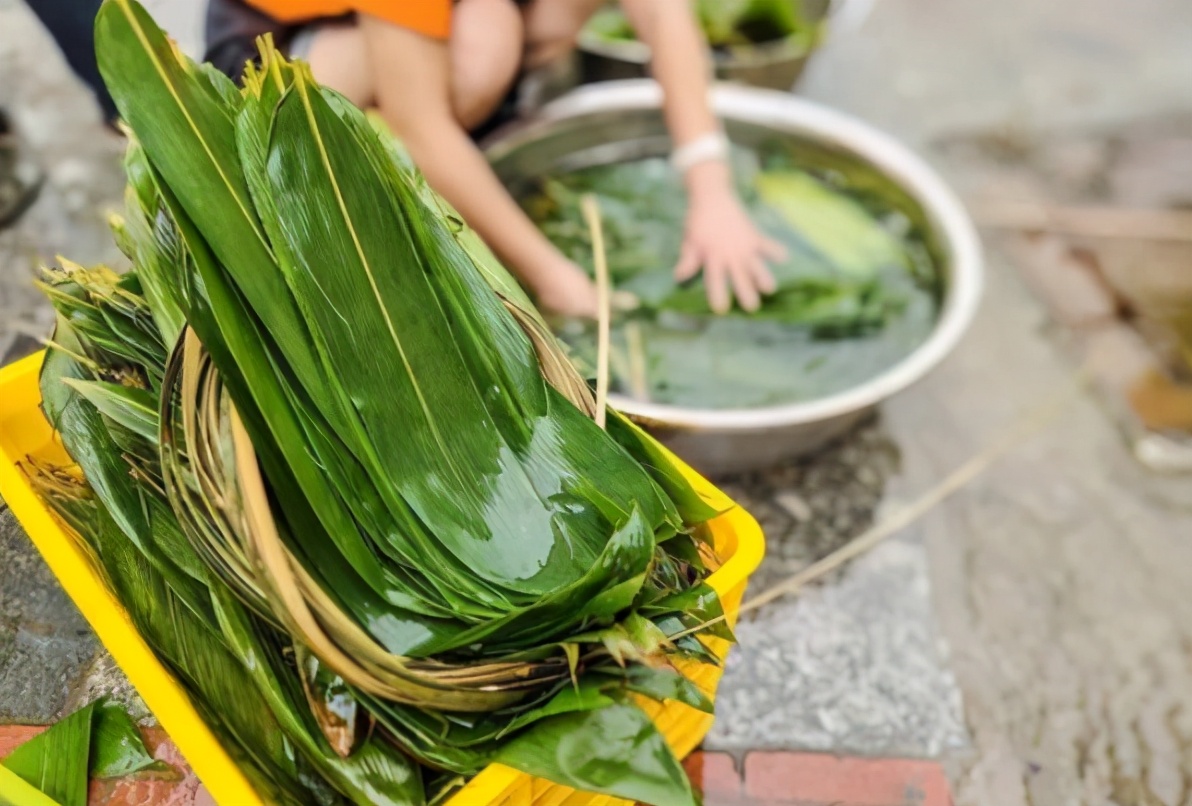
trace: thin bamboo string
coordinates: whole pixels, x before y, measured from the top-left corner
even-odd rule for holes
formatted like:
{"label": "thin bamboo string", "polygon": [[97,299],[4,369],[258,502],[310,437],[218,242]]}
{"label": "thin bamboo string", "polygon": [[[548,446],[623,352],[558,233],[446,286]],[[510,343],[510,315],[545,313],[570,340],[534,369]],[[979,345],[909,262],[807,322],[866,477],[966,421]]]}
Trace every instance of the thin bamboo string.
{"label": "thin bamboo string", "polygon": [[595,196],[591,194],[585,194],[581,201],[582,213],[591,232],[598,301],[598,336],[596,406],[595,421],[601,428],[605,428],[609,378],[609,361],[611,306],[611,295],[603,233],[599,204]]}
{"label": "thin bamboo string", "polygon": [[[1031,437],[1060,416],[1076,394],[1086,387],[1090,376],[1082,369],[1017,418],[983,449],[963,463],[912,502],[876,524],[840,548],[744,602],[737,613],[744,614],[758,609],[784,596],[797,594],[801,589],[855,558],[871,550],[882,542],[918,520],[948,498],[966,487],[1003,457],[1026,442]],[[719,617],[670,638],[674,640],[688,634],[698,633],[723,620],[725,616]]]}

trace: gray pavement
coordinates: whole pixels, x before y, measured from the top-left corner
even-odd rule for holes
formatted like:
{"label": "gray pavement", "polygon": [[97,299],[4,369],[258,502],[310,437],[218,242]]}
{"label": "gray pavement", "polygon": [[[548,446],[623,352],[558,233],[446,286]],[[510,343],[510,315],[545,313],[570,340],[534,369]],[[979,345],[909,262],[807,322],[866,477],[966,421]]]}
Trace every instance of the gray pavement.
{"label": "gray pavement", "polygon": [[[1009,579],[1001,596],[970,603],[971,587],[985,583],[983,566],[952,561],[963,545],[994,549],[1005,541],[1002,510],[1052,479],[1085,473],[1132,474],[1141,491],[1171,485],[1192,502],[1192,485],[1147,478],[1135,467],[1110,418],[1085,397],[1076,408],[1096,413],[1048,440],[1099,444],[1112,455],[1102,462],[1078,459],[1030,474],[1002,473],[998,499],[984,507],[983,518],[941,520],[968,509],[989,483],[986,479],[939,509],[935,516],[798,600],[768,607],[739,630],[744,648],[729,664],[710,745],[727,751],[759,746],[880,754],[941,755],[954,761],[961,804],[1076,803],[1185,803],[1184,789],[1150,801],[1139,765],[1154,757],[1155,776],[1178,779],[1192,764],[1180,734],[1160,729],[1153,749],[1143,741],[1121,749],[1120,770],[1105,771],[1114,743],[1102,741],[1092,769],[1084,770],[1072,748],[1111,727],[1090,715],[1076,723],[1048,712],[1050,694],[1026,695],[1037,684],[1029,672],[999,681],[997,693],[989,691],[1015,634],[983,635],[956,614],[1004,625],[1033,619]],[[1100,132],[1142,120],[1158,122],[1187,112],[1192,88],[1192,5],[1150,0],[1123,8],[1106,2],[923,3],[912,0],[881,0],[858,29],[842,32],[812,64],[798,92],[876,123],[918,148],[960,189],[1033,197],[1062,185],[1064,167],[1075,174],[1089,147],[1051,155],[1046,175],[1040,166],[965,158],[979,143],[981,153],[1047,141],[1058,133]],[[887,493],[888,504],[915,495],[967,457],[1033,399],[1073,370],[1046,330],[1042,310],[1023,289],[999,242],[990,247],[990,291],[975,332],[933,378],[886,406],[886,431],[901,452],[905,470]],[[1153,521],[1134,530],[1172,536],[1158,552],[1174,549],[1192,524],[1170,509],[1179,492],[1143,507]],[[1102,483],[1102,515],[1129,522],[1133,493]],[[1034,548],[1056,543],[1060,523],[1015,524],[1017,540]],[[1036,575],[1079,574],[1078,569],[1030,567],[1036,548],[1021,560],[1024,586]],[[1170,619],[1157,601],[1132,617]],[[1010,743],[1009,730],[1040,738],[1040,746]],[[1167,705],[1184,694],[1182,683],[1159,697]],[[1066,744],[1070,758],[1053,758],[1048,743]],[[1124,669],[1139,659],[1126,651],[1112,663]],[[1027,700],[1042,709],[1030,720],[1019,713]],[[978,651],[991,669],[963,664]],[[1114,611],[1116,590],[1105,590],[1106,612]],[[1116,721],[1138,717],[1132,700]],[[1088,621],[1084,629],[1094,632],[1110,626]],[[1090,507],[1094,493],[1071,504]],[[1089,779],[1111,781],[1098,789]]]}
{"label": "gray pavement", "polygon": [[[925,522],[935,616],[951,651],[950,664],[963,692],[972,750],[955,756],[958,803],[1003,806],[1038,804],[1187,804],[1192,755],[1192,603],[1185,575],[1192,553],[1192,480],[1151,476],[1134,463],[1120,434],[1094,396],[1080,393],[1045,430],[931,515]],[[887,408],[888,419],[902,446],[907,484],[924,488],[979,449],[985,440],[1068,381],[1074,369],[1065,352],[1049,343],[1043,312],[994,248],[987,303],[964,347],[925,383]]]}
{"label": "gray pavement", "polygon": [[865,755],[885,755],[935,758],[968,748],[959,690],[951,672],[941,663],[947,650],[939,641],[931,600],[926,554],[917,534],[887,543],[856,562],[831,583],[814,587],[796,601],[769,605],[737,627],[740,649],[730,656],[717,702],[717,721],[705,745],[708,749],[738,752],[754,749],[794,749]]}
{"label": "gray pavement", "polygon": [[66,706],[98,649],[98,643],[86,622],[74,607],[8,511],[0,506],[0,723],[38,724],[50,721]]}
{"label": "gray pavement", "polygon": [[[971,748],[951,755],[958,804],[988,806],[1099,804],[1176,806],[1192,802],[1192,647],[1186,570],[1192,550],[1192,480],[1151,476],[1134,463],[1110,415],[1096,397],[1080,395],[1047,430],[931,515],[918,530],[926,534],[934,617],[963,697]],[[1082,148],[1078,136],[1128,128],[1167,131],[1166,121],[1187,116],[1192,93],[1192,4],[1149,0],[1125,6],[1103,2],[929,3],[889,0],[879,3],[864,27],[823,55],[804,87],[805,93],[855,111],[926,150],[959,188],[1065,197],[1082,195],[1063,181],[1114,141],[1103,136]],[[989,436],[1055,389],[1075,369],[1040,308],[1020,281],[1002,241],[989,239],[989,291],[975,328],[958,351],[930,379],[885,407],[886,422],[903,455],[902,489],[924,489],[977,450]],[[1060,134],[1072,146],[1048,159],[1049,174],[1013,159],[1014,168],[975,164],[937,146],[975,140],[1013,154],[1024,144],[1045,144]]]}
{"label": "gray pavement", "polygon": [[1111,0],[1004,0],[995,3],[976,0],[846,0],[845,5],[873,6],[861,27],[842,33],[811,63],[799,90],[804,95],[858,115],[920,147],[960,134],[1005,136],[1116,125],[1137,119],[1186,110],[1192,97],[1192,47],[1192,5],[1182,0],[1134,0],[1128,4]]}

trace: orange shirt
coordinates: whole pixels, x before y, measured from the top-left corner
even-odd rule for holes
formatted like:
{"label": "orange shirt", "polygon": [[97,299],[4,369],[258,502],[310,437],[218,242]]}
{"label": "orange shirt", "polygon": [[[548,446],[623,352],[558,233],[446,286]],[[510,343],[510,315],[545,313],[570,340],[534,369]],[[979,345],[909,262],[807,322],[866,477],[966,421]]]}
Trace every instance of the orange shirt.
{"label": "orange shirt", "polygon": [[375,16],[430,37],[442,39],[449,35],[453,0],[248,0],[250,4],[272,17],[282,22],[296,22],[321,17],[337,16],[353,12],[360,12]]}

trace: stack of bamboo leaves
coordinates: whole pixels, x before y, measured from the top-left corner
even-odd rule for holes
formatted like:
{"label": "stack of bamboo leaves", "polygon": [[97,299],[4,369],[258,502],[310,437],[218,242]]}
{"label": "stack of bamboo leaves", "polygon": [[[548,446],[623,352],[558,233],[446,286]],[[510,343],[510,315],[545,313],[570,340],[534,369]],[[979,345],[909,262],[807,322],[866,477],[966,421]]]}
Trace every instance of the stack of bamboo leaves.
{"label": "stack of bamboo leaves", "polygon": [[123,275],[64,262],[42,282],[60,317],[42,375],[43,407],[78,467],[30,467],[43,493],[85,541],[129,615],[267,800],[280,803],[424,804],[496,761],[575,788],[666,806],[696,801],[683,771],[634,699],[639,695],[711,709],[705,694],[673,668],[676,658],[714,661],[698,637],[705,632],[731,639],[706,578],[714,562],[705,524],[715,514],[653,441],[611,411],[606,431],[594,422],[595,401],[513,281],[359,111],[263,43],[260,65],[248,67],[243,88],[181,55],[133,0],[107,0],[96,19],[100,68],[131,132],[126,212],[113,229],[135,270]]}

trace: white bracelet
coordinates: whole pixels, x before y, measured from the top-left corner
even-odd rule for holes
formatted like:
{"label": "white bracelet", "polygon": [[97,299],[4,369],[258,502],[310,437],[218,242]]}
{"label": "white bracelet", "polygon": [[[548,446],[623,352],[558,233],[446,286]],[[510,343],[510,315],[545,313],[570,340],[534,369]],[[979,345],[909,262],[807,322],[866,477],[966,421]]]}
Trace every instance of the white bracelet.
{"label": "white bracelet", "polygon": [[700,163],[715,160],[724,160],[728,158],[730,145],[727,138],[723,132],[717,131],[702,136],[674,150],[670,158],[671,164],[680,174],[686,174],[691,168]]}

